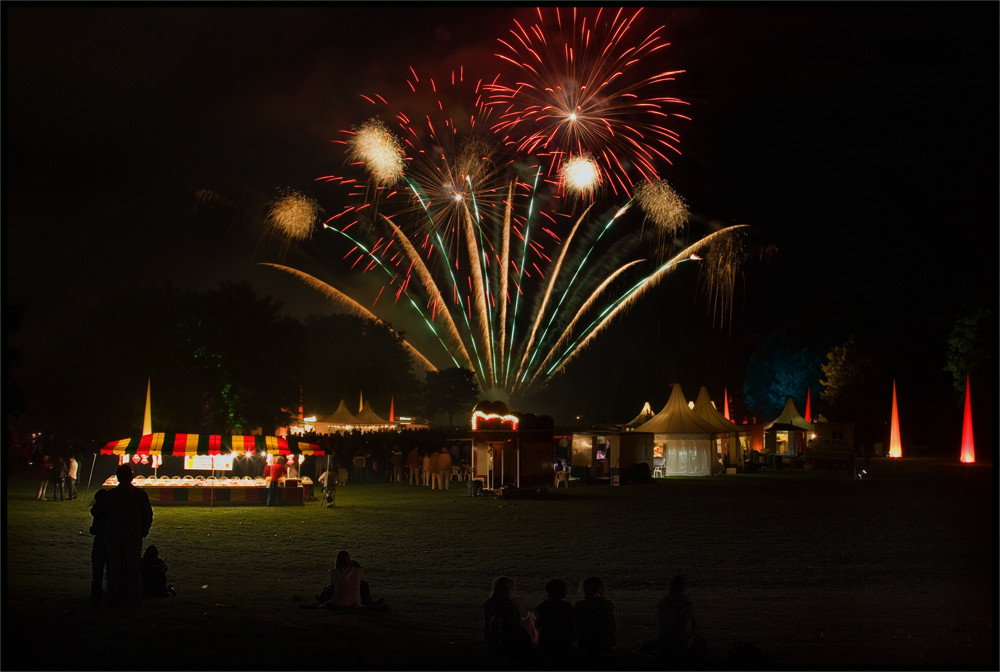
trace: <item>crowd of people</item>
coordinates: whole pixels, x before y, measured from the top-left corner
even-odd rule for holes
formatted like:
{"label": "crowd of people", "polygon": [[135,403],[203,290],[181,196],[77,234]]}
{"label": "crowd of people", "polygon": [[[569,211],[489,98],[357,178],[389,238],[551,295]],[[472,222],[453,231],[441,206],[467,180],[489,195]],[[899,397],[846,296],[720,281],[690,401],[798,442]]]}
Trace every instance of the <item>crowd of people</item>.
{"label": "crowd of people", "polygon": [[[547,668],[573,667],[584,656],[590,665],[606,664],[617,648],[617,623],[614,605],[605,595],[605,585],[601,578],[594,576],[586,577],[580,584],[581,599],[572,604],[567,598],[567,583],[561,579],[552,579],[545,585],[546,599],[534,609],[522,613],[516,599],[516,584],[510,577],[501,576],[493,579],[491,594],[483,605],[485,638],[491,649],[505,658],[518,663],[534,663]],[[705,663],[708,650],[705,638],[699,634],[692,604],[686,593],[687,581],[682,574],[672,579],[668,593],[661,599],[656,608],[658,630],[656,639],[643,644],[640,651],[657,659],[667,668],[697,667]]]}
{"label": "crowd of people", "polygon": [[303,436],[305,440],[316,443],[323,449],[323,454],[306,458],[302,466],[303,473],[335,485],[367,485],[379,483],[428,487],[432,489],[449,490],[454,479],[464,480],[471,471],[468,449],[436,432],[425,430],[393,430],[378,432],[358,432],[339,434],[322,434],[308,433]]}

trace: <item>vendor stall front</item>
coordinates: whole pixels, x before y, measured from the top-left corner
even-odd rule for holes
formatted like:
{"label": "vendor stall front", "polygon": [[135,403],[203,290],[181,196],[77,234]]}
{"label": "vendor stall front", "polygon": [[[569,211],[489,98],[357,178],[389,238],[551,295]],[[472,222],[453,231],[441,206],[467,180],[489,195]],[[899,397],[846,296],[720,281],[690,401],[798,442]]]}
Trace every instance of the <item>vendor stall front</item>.
{"label": "vendor stall front", "polygon": [[502,402],[481,401],[475,408],[472,418],[472,463],[473,479],[480,481],[485,490],[498,490],[504,486],[519,488],[539,488],[553,485],[553,420],[547,416],[511,413]]}
{"label": "vendor stall front", "polygon": [[[258,465],[261,469],[279,458],[288,463],[288,476],[279,480],[278,504],[301,504],[313,497],[313,482],[307,477],[299,478],[300,464],[305,458],[325,453],[318,445],[291,437],[156,433],[110,442],[100,450],[101,455],[116,455],[120,463],[131,461],[154,473],[138,473],[132,483],[146,491],[152,504],[233,505],[264,505],[267,498],[267,483],[261,474],[248,474],[240,476],[238,472],[254,471]],[[117,479],[112,474],[103,482],[104,488],[117,486]]]}

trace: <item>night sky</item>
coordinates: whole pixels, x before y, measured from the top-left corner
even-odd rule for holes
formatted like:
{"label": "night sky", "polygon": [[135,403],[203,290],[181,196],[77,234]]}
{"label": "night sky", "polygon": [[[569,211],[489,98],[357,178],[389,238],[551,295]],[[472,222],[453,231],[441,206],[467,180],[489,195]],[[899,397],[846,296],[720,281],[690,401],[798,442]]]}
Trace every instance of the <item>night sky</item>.
{"label": "night sky", "polygon": [[[944,341],[964,300],[986,299],[997,304],[997,3],[740,3],[647,9],[645,26],[665,25],[670,66],[686,70],[677,80],[675,94],[689,102],[692,121],[681,129],[682,156],[664,173],[702,219],[754,225],[779,247],[775,258],[748,269],[731,324],[714,329],[703,305],[683,282],[657,290],[579,360],[553,390],[563,410],[576,402],[589,419],[627,421],[649,400],[658,410],[676,380],[693,399],[702,383],[739,394],[748,350],[776,321],[830,319],[899,343],[894,367],[910,398],[937,399],[953,394],[943,373]],[[31,407],[45,407],[45,388],[69,381],[96,395],[102,385],[135,385],[135,381],[78,381],[72,371],[50,372],[43,365],[52,352],[73,347],[60,339],[60,324],[125,282],[201,289],[245,278],[299,317],[326,308],[322,300],[297,281],[256,266],[258,234],[191,216],[197,191],[207,188],[266,200],[283,187],[300,190],[334,211],[334,191],[316,179],[344,168],[339,132],[366,119],[360,92],[400,90],[411,65],[420,72],[456,65],[487,70],[496,67],[495,44],[515,16],[530,19],[532,10],[521,7],[321,6],[90,6],[5,3],[6,129],[4,140],[6,299],[27,309],[15,341],[25,357],[19,372]]]}

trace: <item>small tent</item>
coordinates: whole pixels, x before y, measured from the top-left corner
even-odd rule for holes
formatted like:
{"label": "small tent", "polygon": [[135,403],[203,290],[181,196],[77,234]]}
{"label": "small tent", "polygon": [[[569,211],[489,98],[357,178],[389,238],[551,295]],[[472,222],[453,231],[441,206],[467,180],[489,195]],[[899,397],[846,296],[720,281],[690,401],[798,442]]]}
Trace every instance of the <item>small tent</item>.
{"label": "small tent", "polygon": [[774,455],[798,455],[805,452],[808,433],[813,432],[815,428],[813,423],[807,422],[798,412],[792,399],[789,397],[781,414],[774,420],[764,427],[764,442],[765,452]]}
{"label": "small tent", "polygon": [[647,400],[644,404],[642,409],[639,414],[625,425],[626,430],[633,430],[650,420],[654,415],[650,404]]}
{"label": "small tent", "polygon": [[719,472],[718,462],[714,456],[713,434],[717,433],[717,427],[697,415],[688,406],[680,386],[674,383],[669,399],[663,409],[635,430],[654,434],[654,456],[653,471],[668,476],[703,476]]}
{"label": "small tent", "polygon": [[376,431],[391,428],[393,425],[386,420],[377,415],[372,408],[370,401],[365,401],[361,410],[356,417],[357,423],[362,430]]}
{"label": "small tent", "polygon": [[749,432],[724,417],[711,401],[706,387],[702,386],[695,402],[694,413],[717,428],[715,435],[716,450],[723,460],[728,456],[728,463],[732,466],[742,466],[744,462],[744,450],[743,441],[748,440]]}
{"label": "small tent", "polygon": [[317,433],[326,434],[334,432],[349,431],[354,428],[359,424],[359,419],[347,410],[345,401],[341,399],[338,407],[333,414],[325,416],[318,416],[313,424],[313,428]]}

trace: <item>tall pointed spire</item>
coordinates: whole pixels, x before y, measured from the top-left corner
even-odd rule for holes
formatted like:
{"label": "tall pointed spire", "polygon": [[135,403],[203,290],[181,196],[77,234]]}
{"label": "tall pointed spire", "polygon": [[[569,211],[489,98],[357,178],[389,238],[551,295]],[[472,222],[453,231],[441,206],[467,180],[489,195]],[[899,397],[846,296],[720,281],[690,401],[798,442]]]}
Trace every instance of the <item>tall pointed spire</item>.
{"label": "tall pointed spire", "polygon": [[142,434],[145,435],[152,434],[151,413],[151,397],[150,393],[151,383],[151,378],[147,378],[147,390]]}
{"label": "tall pointed spire", "polygon": [[971,408],[970,385],[969,376],[967,373],[967,382],[965,398],[964,417],[963,430],[960,461],[964,463],[975,463],[975,451],[974,446]]}
{"label": "tall pointed spire", "polygon": [[359,409],[358,413],[361,413],[364,407],[363,398],[363,392],[359,391]]}
{"label": "tall pointed spire", "polygon": [[902,453],[899,429],[897,402],[896,387],[895,380],[893,380],[893,391],[889,453],[889,457],[894,458],[902,457]]}
{"label": "tall pointed spire", "polygon": [[389,418],[389,422],[395,422],[394,409],[394,397],[391,397],[390,403]]}
{"label": "tall pointed spire", "polygon": [[812,422],[811,415],[811,387],[807,387],[807,397],[805,407],[804,418],[806,422]]}
{"label": "tall pointed spire", "polygon": [[726,388],[724,388],[724,410],[723,414],[726,419],[731,421],[728,398],[728,393]]}

